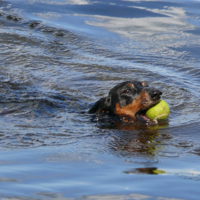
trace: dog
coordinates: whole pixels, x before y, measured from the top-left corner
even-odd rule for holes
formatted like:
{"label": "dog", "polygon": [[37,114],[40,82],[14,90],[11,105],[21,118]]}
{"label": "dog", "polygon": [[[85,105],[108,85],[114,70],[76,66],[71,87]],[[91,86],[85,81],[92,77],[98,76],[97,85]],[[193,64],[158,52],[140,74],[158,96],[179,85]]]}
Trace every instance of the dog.
{"label": "dog", "polygon": [[97,114],[97,113],[103,116],[116,116],[127,121],[131,121],[133,122],[137,121],[145,124],[149,124],[152,122],[146,115],[146,110],[160,101],[162,93],[160,90],[150,87],[149,87],[147,83],[138,81],[128,81],[120,83],[111,89],[107,97],[104,97],[100,99],[93,105],[89,111],[90,114]]}

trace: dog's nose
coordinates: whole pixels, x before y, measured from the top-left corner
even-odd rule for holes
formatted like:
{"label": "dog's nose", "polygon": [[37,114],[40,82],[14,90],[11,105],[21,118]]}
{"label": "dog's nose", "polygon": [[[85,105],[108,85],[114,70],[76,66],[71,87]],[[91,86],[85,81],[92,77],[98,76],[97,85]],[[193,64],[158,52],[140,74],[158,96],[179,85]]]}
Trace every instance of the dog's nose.
{"label": "dog's nose", "polygon": [[162,92],[156,89],[154,89],[150,91],[149,94],[150,95],[152,99],[156,100],[159,99],[162,94]]}

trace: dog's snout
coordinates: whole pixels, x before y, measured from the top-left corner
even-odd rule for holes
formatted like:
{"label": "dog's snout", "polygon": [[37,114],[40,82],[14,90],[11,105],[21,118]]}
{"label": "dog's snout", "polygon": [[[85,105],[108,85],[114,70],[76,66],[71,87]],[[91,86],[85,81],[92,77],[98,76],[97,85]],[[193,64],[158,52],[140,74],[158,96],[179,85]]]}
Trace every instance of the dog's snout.
{"label": "dog's snout", "polygon": [[154,89],[150,91],[149,94],[150,95],[152,99],[157,100],[155,99],[159,99],[162,94],[162,92],[156,89]]}

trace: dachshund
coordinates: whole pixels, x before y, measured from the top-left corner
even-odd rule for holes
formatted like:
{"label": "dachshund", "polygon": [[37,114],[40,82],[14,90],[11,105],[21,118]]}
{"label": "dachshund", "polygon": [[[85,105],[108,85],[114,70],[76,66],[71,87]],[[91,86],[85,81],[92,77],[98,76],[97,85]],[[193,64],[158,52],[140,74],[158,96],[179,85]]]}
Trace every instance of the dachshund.
{"label": "dachshund", "polygon": [[126,120],[127,121],[126,119],[133,121],[133,122],[138,121],[145,124],[149,124],[152,122],[145,114],[147,110],[148,109],[152,106],[159,102],[162,94],[162,92],[157,89],[148,86],[148,84],[144,82],[136,81],[127,81],[118,84],[110,90],[110,91],[107,97],[104,97],[98,100],[92,107],[89,111],[90,114],[99,114],[103,116],[105,115],[108,116],[116,116]]}

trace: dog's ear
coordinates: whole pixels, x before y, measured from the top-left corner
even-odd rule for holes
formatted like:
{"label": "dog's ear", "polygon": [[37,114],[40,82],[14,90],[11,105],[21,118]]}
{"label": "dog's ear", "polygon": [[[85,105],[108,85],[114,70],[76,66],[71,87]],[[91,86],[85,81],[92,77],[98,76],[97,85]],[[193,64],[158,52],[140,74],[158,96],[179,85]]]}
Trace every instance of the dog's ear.
{"label": "dog's ear", "polygon": [[98,112],[108,112],[110,111],[110,107],[111,103],[110,97],[106,97],[102,98],[96,102],[93,106],[89,111],[90,114]]}

